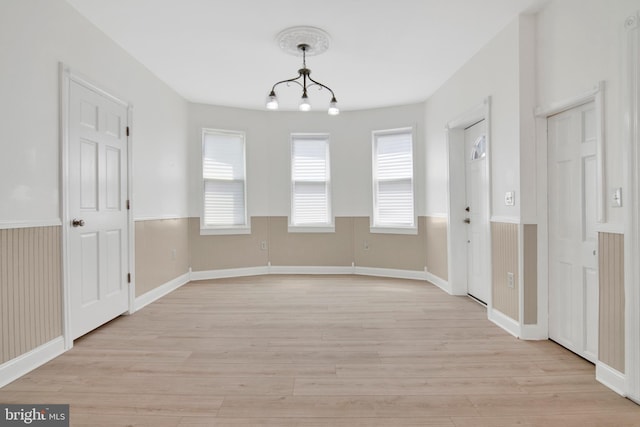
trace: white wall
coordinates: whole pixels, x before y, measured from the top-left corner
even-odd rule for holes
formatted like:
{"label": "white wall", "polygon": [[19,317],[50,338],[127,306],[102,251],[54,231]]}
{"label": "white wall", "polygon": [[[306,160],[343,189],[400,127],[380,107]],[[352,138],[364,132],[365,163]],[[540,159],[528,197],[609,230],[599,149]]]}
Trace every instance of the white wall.
{"label": "white wall", "polygon": [[538,105],[544,106],[565,100],[585,93],[600,81],[605,81],[605,143],[607,196],[606,200],[608,223],[622,225],[624,216],[623,209],[609,207],[609,197],[614,187],[624,187],[622,172],[622,156],[624,120],[623,90],[624,74],[625,19],[640,10],[640,0],[565,0],[551,2],[537,17],[538,46],[537,50],[538,66]]}
{"label": "white wall", "polygon": [[[520,141],[519,52],[520,22],[516,19],[483,48],[426,101],[426,210],[427,214],[442,214],[447,212],[446,199],[447,177],[447,154],[445,125],[480,104],[486,97],[491,96],[491,124],[492,214],[504,217],[520,218],[520,190],[519,148]],[[515,207],[504,206],[504,195],[505,191],[516,191]]]}
{"label": "white wall", "polygon": [[201,128],[210,128],[245,131],[247,140],[247,160],[248,210],[250,216],[288,216],[290,208],[290,133],[330,133],[333,209],[334,216],[370,216],[372,208],[371,157],[371,132],[375,130],[414,126],[416,130],[415,152],[416,182],[416,213],[424,216],[424,103],[413,105],[342,113],[333,117],[323,113],[277,112],[248,110],[191,103],[189,110],[189,135],[191,204],[190,209],[191,216],[200,216],[201,192]]}
{"label": "white wall", "polygon": [[63,0],[3,0],[0,4],[0,172],[0,222],[25,221],[35,223],[60,220],[59,189],[59,61],[115,95],[133,104],[134,217],[186,216],[188,203],[186,134],[187,130],[187,103],[91,24]]}
{"label": "white wall", "polygon": [[[521,141],[526,111],[523,107],[522,71],[523,55],[537,56],[537,105],[542,106],[575,96],[587,90],[600,80],[606,81],[606,177],[608,190],[623,185],[620,167],[623,113],[622,77],[624,19],[640,8],[639,0],[567,0],[550,2],[537,16],[535,53],[523,51],[522,20],[515,20],[477,54],[424,104],[344,113],[334,118],[323,114],[276,113],[188,104],[62,0],[5,0],[0,3],[0,145],[0,221],[46,221],[59,219],[58,60],[134,105],[134,213],[136,218],[185,216],[199,214],[199,129],[203,126],[247,130],[251,215],[286,215],[289,209],[288,176],[288,136],[290,132],[329,132],[332,136],[332,155],[334,179],[334,214],[339,215],[371,215],[370,132],[375,129],[417,125],[417,210],[419,215],[446,213],[446,153],[444,125],[490,95],[492,99],[493,198],[492,213],[497,216],[520,217],[522,194],[516,194],[516,207],[504,207],[503,192],[529,188],[526,182],[521,183]],[[622,210],[607,207],[610,222],[622,224]]]}

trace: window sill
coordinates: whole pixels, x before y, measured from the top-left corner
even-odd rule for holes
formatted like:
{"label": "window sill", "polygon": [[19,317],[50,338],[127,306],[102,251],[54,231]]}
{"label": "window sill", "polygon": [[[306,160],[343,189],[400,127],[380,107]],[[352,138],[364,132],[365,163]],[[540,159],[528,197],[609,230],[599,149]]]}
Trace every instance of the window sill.
{"label": "window sill", "polygon": [[418,231],[417,227],[382,227],[370,226],[370,233],[375,234],[392,234],[413,235],[417,235]]}
{"label": "window sill", "polygon": [[304,225],[301,226],[291,225],[288,226],[288,232],[291,233],[335,233],[335,225],[331,224],[329,225],[314,226]]}
{"label": "window sill", "polygon": [[237,227],[215,228],[200,228],[200,235],[244,235],[251,234],[251,228],[247,226],[248,227]]}

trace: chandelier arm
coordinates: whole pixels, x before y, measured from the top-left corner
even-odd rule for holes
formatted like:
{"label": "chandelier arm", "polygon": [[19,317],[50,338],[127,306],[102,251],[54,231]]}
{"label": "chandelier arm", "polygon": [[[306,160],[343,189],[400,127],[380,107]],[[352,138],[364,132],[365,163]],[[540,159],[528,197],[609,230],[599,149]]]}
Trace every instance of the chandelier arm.
{"label": "chandelier arm", "polygon": [[333,99],[335,99],[335,95],[332,89],[325,85],[313,79],[309,76],[308,75],[308,79],[314,83],[306,87],[308,88],[316,85],[327,90],[331,93]]}
{"label": "chandelier arm", "polygon": [[272,92],[274,92],[276,87],[281,84],[284,83],[295,83],[302,87],[304,90],[304,87],[300,82],[296,81],[302,77],[302,76],[301,72],[297,77],[280,81],[274,84],[272,88]]}

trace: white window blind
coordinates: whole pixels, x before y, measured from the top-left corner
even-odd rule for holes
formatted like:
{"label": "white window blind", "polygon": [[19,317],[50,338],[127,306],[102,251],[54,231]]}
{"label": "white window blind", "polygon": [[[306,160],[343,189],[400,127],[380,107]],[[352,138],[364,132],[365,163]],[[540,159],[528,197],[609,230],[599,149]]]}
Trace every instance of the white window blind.
{"label": "white window blind", "polygon": [[327,225],[331,223],[330,200],[329,140],[327,135],[297,135],[292,135],[291,162],[292,189],[291,200],[291,225]]}
{"label": "white window blind", "polygon": [[374,132],[373,149],[374,225],[378,227],[415,227],[414,211],[413,170],[412,129],[402,129],[395,131],[386,131]]}
{"label": "white window blind", "polygon": [[244,134],[239,132],[203,130],[203,224],[204,228],[216,228],[242,226],[246,226],[246,211],[245,146]]}

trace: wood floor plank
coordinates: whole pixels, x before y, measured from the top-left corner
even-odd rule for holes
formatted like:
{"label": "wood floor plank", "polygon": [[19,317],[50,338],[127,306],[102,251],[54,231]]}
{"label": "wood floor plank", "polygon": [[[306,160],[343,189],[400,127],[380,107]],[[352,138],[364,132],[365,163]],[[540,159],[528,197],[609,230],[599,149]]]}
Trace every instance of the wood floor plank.
{"label": "wood floor plank", "polygon": [[71,420],[71,425],[75,427],[102,427],[125,426],[154,427],[179,427],[181,422],[184,418],[177,416],[176,417],[148,415],[106,415],[102,414],[98,415],[91,413],[87,414],[83,413],[73,413]]}
{"label": "wood floor plank", "polygon": [[404,396],[432,396],[479,394],[483,393],[492,394],[502,394],[525,393],[512,378],[389,378],[337,378],[333,379],[317,378],[311,379],[301,378],[295,379],[294,396],[348,396],[352,395],[377,396],[399,395]]}
{"label": "wood floor plank", "polygon": [[545,376],[534,376],[526,377],[514,376],[513,379],[522,389],[529,393],[543,393],[558,392],[562,393],[573,392],[602,392],[608,390],[605,386],[597,382],[593,382],[593,376],[590,372],[585,374]]}
{"label": "wood floor plank", "polygon": [[328,363],[319,364],[312,361],[303,361],[294,363],[216,363],[205,360],[198,362],[191,361],[183,364],[160,363],[150,362],[132,365],[124,375],[135,376],[157,375],[187,377],[210,377],[214,378],[225,377],[297,377],[301,376],[306,378],[313,377],[334,377],[336,370],[334,364]]}
{"label": "wood floor plank", "polygon": [[[407,377],[416,378],[488,378],[511,377],[522,375],[529,377],[540,375],[548,375],[544,369],[527,361],[519,362],[494,362],[483,363],[473,362],[465,364],[461,363],[452,364],[448,363],[427,362],[415,363],[391,363],[369,364],[362,363],[340,364],[336,365],[336,376],[341,377],[380,378],[403,378]],[[584,372],[588,375],[592,376],[593,366]]]}
{"label": "wood floor plank", "polygon": [[469,400],[464,396],[370,396],[353,395],[349,396],[284,396],[276,397],[254,396],[240,396],[226,397],[218,413],[218,417],[277,417],[354,418],[387,418],[394,419],[406,417],[438,417],[458,415],[463,416],[475,416],[479,415]]}
{"label": "wood floor plank", "polygon": [[501,417],[452,417],[451,419],[455,427],[511,427],[515,426],[522,427],[636,427],[640,425],[637,414],[621,414],[614,412],[609,413],[561,415],[557,416]]}
{"label": "wood floor plank", "polygon": [[76,341],[73,349],[0,390],[0,403],[70,403],[72,426],[147,426],[170,427],[222,426],[303,427],[386,427],[391,426],[490,427],[523,426],[640,427],[640,407],[612,392],[596,381],[594,366],[551,341],[519,341],[487,320],[486,310],[468,298],[450,296],[430,284],[419,281],[353,276],[285,276],[248,277],[192,282],[130,316],[120,317]]}
{"label": "wood floor plank", "polygon": [[608,391],[599,392],[538,393],[534,394],[488,395],[468,396],[481,415],[486,416],[504,415],[533,416],[542,414],[553,415],[571,415],[591,413],[597,413],[601,411],[613,411],[621,413],[628,411],[637,415],[640,421],[640,408],[630,401]]}
{"label": "wood floor plank", "polygon": [[455,427],[450,417],[399,418],[390,419],[388,418],[335,418],[225,418],[217,417],[213,419],[189,417],[184,419],[180,422],[179,427]]}

